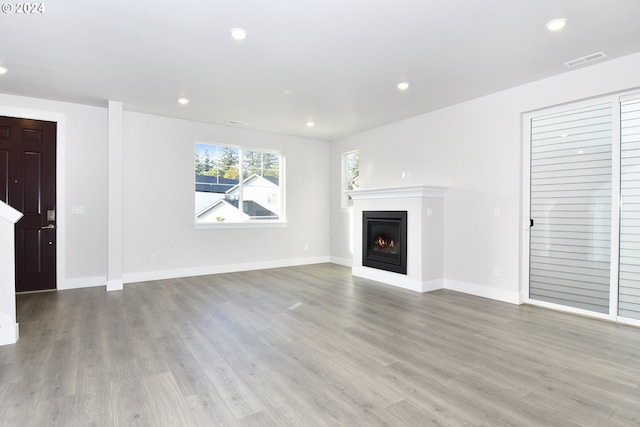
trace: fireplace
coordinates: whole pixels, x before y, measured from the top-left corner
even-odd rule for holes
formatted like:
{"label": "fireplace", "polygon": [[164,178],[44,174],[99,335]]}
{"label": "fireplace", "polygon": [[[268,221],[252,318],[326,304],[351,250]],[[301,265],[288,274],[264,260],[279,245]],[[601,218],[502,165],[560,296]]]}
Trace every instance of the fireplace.
{"label": "fireplace", "polygon": [[407,274],[407,211],[363,211],[362,232],[363,240],[362,265],[370,267],[403,274]]}
{"label": "fireplace", "polygon": [[[444,259],[443,255],[444,235],[444,199],[447,192],[447,188],[422,185],[413,185],[402,187],[374,188],[353,190],[347,193],[353,198],[352,235],[353,247],[352,272],[355,276],[419,292],[425,292],[444,288]],[[401,248],[405,247],[406,273],[402,274],[379,269],[379,265],[371,266],[372,262],[366,260],[370,253],[367,235],[369,226],[365,223],[367,216],[373,211],[374,217],[384,221],[390,218],[385,215],[376,214],[380,211],[384,212],[395,211],[391,214],[397,218],[398,211],[406,213],[406,230],[399,240]],[[382,268],[391,267],[403,271],[397,266],[404,261],[392,262],[381,254],[374,254],[383,259]]]}

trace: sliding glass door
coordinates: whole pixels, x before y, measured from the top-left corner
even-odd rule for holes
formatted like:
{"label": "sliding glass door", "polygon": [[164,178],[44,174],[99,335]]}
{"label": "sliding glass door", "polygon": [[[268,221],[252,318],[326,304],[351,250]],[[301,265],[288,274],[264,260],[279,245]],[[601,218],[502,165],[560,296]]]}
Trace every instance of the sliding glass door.
{"label": "sliding glass door", "polygon": [[600,314],[612,319],[640,325],[640,93],[621,97],[610,97],[605,101],[533,115],[529,118],[530,178],[529,278],[528,289],[530,302],[567,307],[581,311]]}
{"label": "sliding glass door", "polygon": [[530,266],[529,297],[534,300],[542,301],[600,313],[609,313],[612,197],[612,104],[605,103],[538,117],[531,120],[530,204],[532,224],[530,231]]}

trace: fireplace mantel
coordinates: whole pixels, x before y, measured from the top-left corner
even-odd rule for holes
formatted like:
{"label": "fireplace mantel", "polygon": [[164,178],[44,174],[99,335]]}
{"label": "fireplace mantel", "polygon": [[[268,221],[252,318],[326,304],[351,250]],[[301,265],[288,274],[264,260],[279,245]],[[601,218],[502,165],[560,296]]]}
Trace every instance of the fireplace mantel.
{"label": "fireplace mantel", "polygon": [[[420,292],[424,292],[444,288],[444,257],[443,253],[444,241],[443,229],[444,221],[444,201],[448,188],[423,185],[412,186],[362,189],[347,192],[353,198],[353,222],[352,226],[353,252],[352,275]],[[362,262],[362,223],[363,211],[397,211],[407,211],[407,274],[405,275],[364,266]]]}
{"label": "fireplace mantel", "polygon": [[423,185],[416,185],[414,186],[394,187],[365,189],[360,189],[347,192],[352,198],[354,200],[386,199],[395,198],[418,197],[445,197],[445,196],[449,188]]}

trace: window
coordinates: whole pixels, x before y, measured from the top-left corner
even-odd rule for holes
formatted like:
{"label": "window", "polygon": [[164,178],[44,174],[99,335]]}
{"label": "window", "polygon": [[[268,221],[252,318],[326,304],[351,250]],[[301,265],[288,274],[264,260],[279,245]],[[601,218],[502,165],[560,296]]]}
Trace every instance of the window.
{"label": "window", "polygon": [[283,157],[281,153],[273,151],[247,149],[239,147],[196,143],[195,148],[195,224],[262,222],[284,222],[282,170]]}
{"label": "window", "polygon": [[353,205],[353,201],[350,195],[347,194],[347,191],[355,190],[359,188],[359,150],[343,153],[342,160],[342,207],[349,207]]}

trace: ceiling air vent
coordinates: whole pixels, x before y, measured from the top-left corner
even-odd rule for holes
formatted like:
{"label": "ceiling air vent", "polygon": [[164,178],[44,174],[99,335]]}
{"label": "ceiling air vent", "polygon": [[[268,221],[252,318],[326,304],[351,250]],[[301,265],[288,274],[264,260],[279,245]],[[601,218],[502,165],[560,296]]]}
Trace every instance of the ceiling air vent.
{"label": "ceiling air vent", "polygon": [[228,119],[227,124],[238,126],[246,126],[249,124],[247,123],[233,120],[229,120]]}
{"label": "ceiling air vent", "polygon": [[597,53],[591,54],[583,57],[566,62],[563,64],[570,68],[590,62],[604,58],[607,56],[604,52],[599,52]]}

